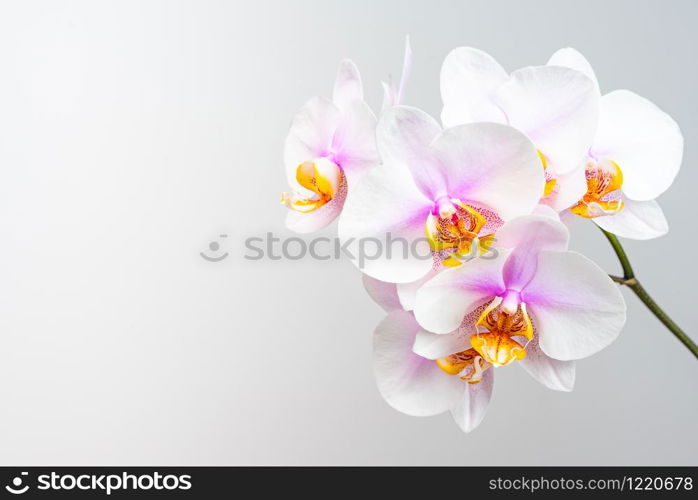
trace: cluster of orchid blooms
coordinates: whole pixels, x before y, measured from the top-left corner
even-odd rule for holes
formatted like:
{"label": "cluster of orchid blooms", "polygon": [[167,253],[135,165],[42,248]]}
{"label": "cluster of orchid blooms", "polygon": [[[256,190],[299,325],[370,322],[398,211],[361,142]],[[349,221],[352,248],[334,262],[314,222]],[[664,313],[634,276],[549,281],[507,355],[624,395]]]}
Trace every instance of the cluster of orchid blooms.
{"label": "cluster of orchid blooms", "polygon": [[411,52],[408,43],[400,85],[383,84],[384,100],[378,118],[364,100],[360,74],[351,60],[341,62],[331,99],[311,98],[296,115],[285,143],[284,159],[292,192],[281,197],[288,209],[287,227],[303,234],[323,228],[337,219],[340,239],[382,238],[387,233],[427,247],[433,258],[426,260],[409,253],[365,261],[361,268],[367,293],[388,312],[374,332],[374,366],[378,387],[385,400],[398,411],[419,417],[450,411],[463,432],[473,430],[484,417],[492,392],[495,367],[517,364],[550,390],[571,391],[575,378],[575,360],[590,356],[612,343],[626,322],[626,306],[617,285],[590,259],[568,250],[569,222],[574,217],[588,218],[609,233],[632,239],[651,239],[667,233],[667,222],[655,199],[671,185],[682,163],[683,139],[677,124],[653,103],[625,89],[602,95],[590,63],[571,47],[556,51],[546,65],[530,66],[508,73],[489,55],[475,48],[459,47],[447,55],[441,70],[442,123],[421,110],[402,104],[404,85],[411,69]]}

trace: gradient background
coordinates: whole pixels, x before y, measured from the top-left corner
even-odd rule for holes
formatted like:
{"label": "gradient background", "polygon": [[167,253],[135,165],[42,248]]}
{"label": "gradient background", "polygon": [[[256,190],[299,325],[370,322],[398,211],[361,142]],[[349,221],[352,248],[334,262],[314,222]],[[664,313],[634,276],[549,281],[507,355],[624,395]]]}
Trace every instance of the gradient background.
{"label": "gradient background", "polygon": [[[644,284],[695,339],[696,325],[696,199],[698,151],[697,4],[691,1],[319,1],[233,2],[3,2],[0,6],[0,341],[0,464],[15,464],[684,464],[697,465],[698,363],[627,290],[629,320],[621,337],[608,349],[578,364],[576,391],[562,394],[545,389],[516,366],[498,370],[494,397],[485,421],[473,434],[463,435],[448,415],[421,419],[401,415],[385,404],[375,388],[371,363],[372,330],[384,314],[363,291],[358,272],[347,262],[244,261],[243,238],[272,231],[285,236],[279,193],[287,188],[281,160],[283,140],[293,113],[312,95],[329,95],[339,59],[351,56],[361,69],[370,105],[380,105],[380,79],[399,76],[405,34],[411,35],[415,56],[406,102],[440,114],[439,67],[450,48],[470,44],[491,53],[508,69],[545,62],[554,50],[570,44],[592,61],[604,91],[627,87],[657,103],[678,121],[686,138],[684,167],[672,189],[660,199],[673,231],[657,241],[625,243]],[[591,222],[574,227],[573,245],[614,273],[619,267],[606,241]],[[230,234],[221,246],[230,256],[218,264],[204,261],[198,254],[222,233]]]}

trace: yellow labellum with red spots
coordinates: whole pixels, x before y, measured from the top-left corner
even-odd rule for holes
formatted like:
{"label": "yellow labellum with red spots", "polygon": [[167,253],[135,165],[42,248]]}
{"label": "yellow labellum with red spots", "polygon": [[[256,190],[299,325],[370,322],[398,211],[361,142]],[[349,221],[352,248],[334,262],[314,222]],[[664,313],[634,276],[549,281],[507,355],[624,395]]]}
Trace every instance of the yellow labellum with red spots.
{"label": "yellow labellum with red spots", "polygon": [[623,202],[619,198],[620,192],[623,182],[623,176],[620,167],[613,161],[605,159],[598,162],[590,161],[586,166],[587,192],[576,206],[569,208],[573,213],[585,218],[592,218],[604,215],[610,215],[619,212],[623,207]]}
{"label": "yellow labellum with red spots", "polygon": [[307,213],[316,210],[331,201],[338,192],[342,183],[345,182],[344,175],[339,167],[334,163],[324,158],[313,161],[307,161],[299,165],[296,172],[296,179],[302,187],[312,192],[314,195],[307,196],[297,193],[282,193],[281,202],[288,207],[299,212]]}

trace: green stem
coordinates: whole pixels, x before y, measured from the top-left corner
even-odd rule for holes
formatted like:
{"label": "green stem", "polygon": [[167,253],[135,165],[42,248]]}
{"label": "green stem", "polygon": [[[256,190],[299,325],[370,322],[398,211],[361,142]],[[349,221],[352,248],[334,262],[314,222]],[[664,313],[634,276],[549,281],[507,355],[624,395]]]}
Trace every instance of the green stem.
{"label": "green stem", "polygon": [[621,244],[615,235],[602,229],[601,229],[613,248],[621,264],[623,271],[623,277],[611,276],[611,279],[616,282],[629,287],[647,307],[693,354],[698,359],[698,346],[691,339],[663,310],[652,298],[636,278],[631,264],[625,251]]}

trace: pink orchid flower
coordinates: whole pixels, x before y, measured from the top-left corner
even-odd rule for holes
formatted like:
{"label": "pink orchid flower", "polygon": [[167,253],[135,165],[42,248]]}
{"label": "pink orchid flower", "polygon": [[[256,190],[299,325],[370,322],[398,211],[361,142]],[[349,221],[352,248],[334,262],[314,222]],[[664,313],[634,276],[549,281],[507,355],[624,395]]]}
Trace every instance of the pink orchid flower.
{"label": "pink orchid flower", "polygon": [[530,213],[536,206],[545,182],[538,155],[531,141],[516,129],[503,124],[481,123],[463,125],[443,130],[433,118],[418,109],[405,106],[395,106],[383,112],[377,127],[377,142],[383,165],[368,172],[345,205],[338,227],[340,239],[354,243],[348,246],[355,258],[363,242],[392,240],[395,244],[395,250],[389,243],[376,258],[363,261],[361,268],[364,273],[386,282],[407,283],[422,279],[436,264],[458,265],[460,260],[486,249],[494,234],[504,221]]}
{"label": "pink orchid flower", "polygon": [[289,229],[301,233],[313,232],[330,224],[341,212],[350,190],[367,170],[379,163],[375,140],[376,117],[364,100],[360,74],[352,61],[344,60],[340,65],[334,87],[332,100],[316,97],[307,102],[295,116],[285,142],[284,159],[289,183],[294,192],[282,194],[282,202],[291,209],[287,215],[286,224]]}
{"label": "pink orchid flower", "polygon": [[402,310],[394,285],[365,278],[366,290],[390,313],[376,328],[374,336],[374,369],[379,389],[385,400],[398,411],[415,416],[428,416],[450,411],[463,431],[469,432],[481,422],[487,410],[493,387],[495,368],[515,364],[521,365],[531,376],[549,388],[562,391],[572,391],[575,377],[574,360],[589,356],[609,345],[618,335],[625,322],[626,308],[620,292],[603,270],[582,255],[567,250],[569,233],[563,224],[547,217],[536,215],[516,218],[498,231],[498,255],[494,258],[480,258],[461,266],[446,270],[423,285],[418,292],[414,312]]}

